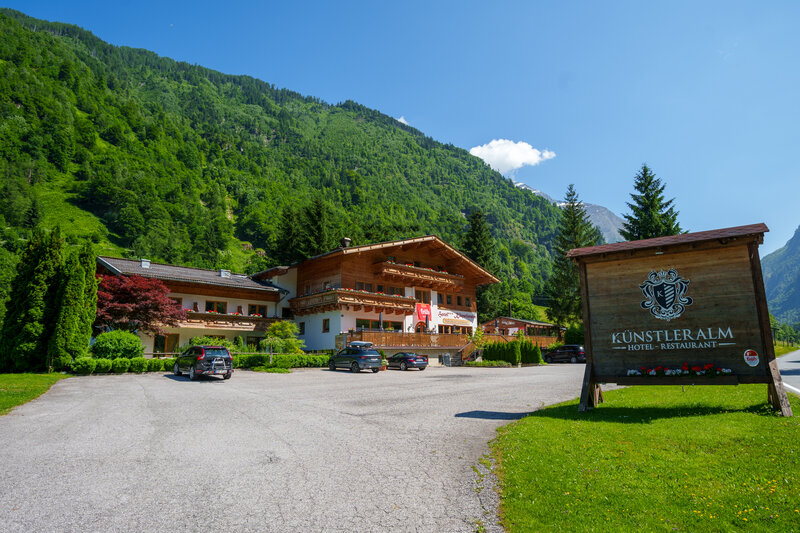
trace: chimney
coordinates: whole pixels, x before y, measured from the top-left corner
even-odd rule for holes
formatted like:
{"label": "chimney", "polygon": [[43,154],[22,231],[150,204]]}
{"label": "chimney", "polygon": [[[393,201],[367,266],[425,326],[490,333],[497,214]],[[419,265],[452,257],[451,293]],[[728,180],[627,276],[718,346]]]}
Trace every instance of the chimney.
{"label": "chimney", "polygon": [[220,269],[219,272],[220,277],[225,278],[229,278],[231,277],[231,273],[230,270],[222,269]]}
{"label": "chimney", "polygon": [[349,247],[352,241],[350,238],[346,237],[345,237],[341,239],[341,247],[344,248]]}
{"label": "chimney", "polygon": [[141,258],[141,268],[145,269],[149,269],[150,267],[150,261],[149,259]]}

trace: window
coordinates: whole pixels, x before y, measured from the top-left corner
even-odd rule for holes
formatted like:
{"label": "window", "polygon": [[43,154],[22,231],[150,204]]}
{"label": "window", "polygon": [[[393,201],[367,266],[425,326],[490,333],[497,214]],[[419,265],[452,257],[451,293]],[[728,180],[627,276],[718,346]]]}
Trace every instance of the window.
{"label": "window", "polygon": [[448,294],[446,296],[446,300],[448,305],[452,305],[452,295]]}
{"label": "window", "polygon": [[263,317],[267,315],[267,306],[258,304],[248,304],[248,315],[259,315]]}
{"label": "window", "polygon": [[371,292],[373,291],[373,287],[372,283],[365,283],[364,286],[364,290]]}
{"label": "window", "polygon": [[298,334],[301,335],[305,335],[305,322],[300,322],[298,325],[298,330],[299,328]]}
{"label": "window", "polygon": [[364,283],[362,282],[356,282],[356,290],[364,290]]}
{"label": "window", "polygon": [[330,290],[331,288],[331,282],[329,281],[324,281],[323,284],[323,290]]}
{"label": "window", "polygon": [[282,307],[281,310],[281,318],[288,319],[294,318],[290,307]]}
{"label": "window", "polygon": [[471,301],[469,297],[466,297],[465,299],[465,303],[466,307],[471,307]]}
{"label": "window", "polygon": [[330,319],[323,319],[322,326],[322,332],[325,333],[326,333],[330,331]]}
{"label": "window", "polygon": [[367,330],[371,329],[370,319],[356,319],[356,330]]}
{"label": "window", "polygon": [[458,306],[462,306],[462,298],[459,294],[459,296],[457,296],[457,304]]}
{"label": "window", "polygon": [[226,302],[216,301],[211,301],[207,300],[205,307],[206,312],[213,312],[223,314],[227,313],[227,306]]}
{"label": "window", "polygon": [[413,263],[415,267],[419,267],[421,266],[419,261],[414,261]]}
{"label": "window", "polygon": [[156,335],[154,341],[154,353],[173,353],[178,350],[179,338],[179,334],[167,334],[163,335]]}
{"label": "window", "polygon": [[426,291],[417,289],[416,291],[415,289],[415,297],[418,302],[428,304],[430,303],[430,291]]}
{"label": "window", "polygon": [[441,293],[437,293],[437,301],[438,305],[442,305],[444,302],[444,295]]}
{"label": "window", "polygon": [[170,298],[177,306],[182,307],[182,298],[176,297],[170,297]]}
{"label": "window", "polygon": [[304,294],[310,294],[311,292],[311,288],[310,284],[306,284]]}
{"label": "window", "polygon": [[384,287],[382,284],[378,284],[376,288],[376,292],[381,293],[385,292],[384,291]]}
{"label": "window", "polygon": [[253,346],[257,348],[260,342],[265,337],[251,336],[247,336],[246,339],[246,343],[248,347]]}

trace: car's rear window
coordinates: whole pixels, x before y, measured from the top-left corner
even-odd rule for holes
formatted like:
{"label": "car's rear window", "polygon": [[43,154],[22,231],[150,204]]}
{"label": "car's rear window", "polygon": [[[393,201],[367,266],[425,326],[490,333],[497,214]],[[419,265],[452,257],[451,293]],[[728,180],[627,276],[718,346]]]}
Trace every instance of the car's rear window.
{"label": "car's rear window", "polygon": [[205,348],[205,356],[212,356],[210,357],[219,356],[228,356],[228,351],[224,348]]}
{"label": "car's rear window", "polygon": [[374,350],[359,350],[357,353],[361,355],[380,355],[378,351]]}

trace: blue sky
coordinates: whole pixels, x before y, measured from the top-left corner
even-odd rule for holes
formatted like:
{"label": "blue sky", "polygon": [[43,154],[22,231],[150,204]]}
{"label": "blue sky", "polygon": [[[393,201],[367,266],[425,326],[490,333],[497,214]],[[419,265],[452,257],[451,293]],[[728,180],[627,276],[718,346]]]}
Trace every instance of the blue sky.
{"label": "blue sky", "polygon": [[512,176],[559,199],[573,182],[583,200],[604,205],[620,215],[626,211],[635,173],[645,161],[666,184],[668,197],[675,197],[681,225],[690,232],[765,221],[770,228],[761,255],[782,246],[800,224],[800,158],[800,31],[800,2],[503,2],[164,2],[4,1],[3,5],[36,17],[78,24],[113,44],[151,49],[156,53],[234,74],[245,74],[334,103],[350,99],[404,120],[435,139],[468,149],[498,140],[512,141],[493,144],[492,161]]}

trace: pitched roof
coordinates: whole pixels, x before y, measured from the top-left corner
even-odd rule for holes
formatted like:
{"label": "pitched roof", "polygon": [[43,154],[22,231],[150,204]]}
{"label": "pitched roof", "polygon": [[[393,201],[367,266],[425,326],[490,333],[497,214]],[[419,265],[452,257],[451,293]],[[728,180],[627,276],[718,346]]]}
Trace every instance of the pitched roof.
{"label": "pitched roof", "polygon": [[265,291],[269,292],[286,291],[269,282],[254,280],[243,274],[230,273],[230,277],[221,277],[221,270],[212,270],[164,264],[149,262],[149,267],[142,267],[143,261],[127,259],[99,256],[97,262],[116,275],[135,275],[169,281],[176,281],[226,287]]}
{"label": "pitched roof", "polygon": [[311,257],[288,267],[277,267],[252,275],[255,279],[270,277],[285,273],[285,269],[294,268],[304,263],[338,255],[356,254],[381,249],[400,247],[408,245],[429,243],[441,248],[445,254],[453,258],[462,258],[469,267],[483,283],[496,283],[500,280],[478,264],[445,242],[435,235],[428,235],[421,237],[392,241],[388,241],[358,246],[340,247],[328,252]]}
{"label": "pitched roof", "polygon": [[768,227],[762,223],[699,232],[680,234],[679,235],[616,243],[597,246],[573,249],[567,253],[567,257],[573,258],[650,248],[659,248],[684,244],[726,239],[748,236],[760,236],[769,231]]}

